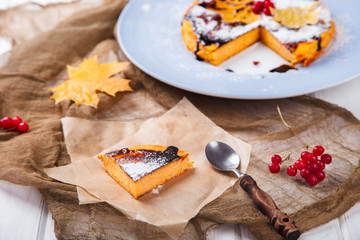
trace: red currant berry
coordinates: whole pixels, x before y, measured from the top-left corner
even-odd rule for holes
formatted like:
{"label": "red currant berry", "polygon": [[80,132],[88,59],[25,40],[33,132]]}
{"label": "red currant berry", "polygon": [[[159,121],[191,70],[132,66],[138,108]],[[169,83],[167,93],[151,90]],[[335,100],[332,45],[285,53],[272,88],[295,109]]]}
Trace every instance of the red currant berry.
{"label": "red currant berry", "polygon": [[316,164],[317,164],[320,170],[324,170],[325,168],[325,163],[319,160],[318,160]]}
{"label": "red currant berry", "polygon": [[21,123],[17,126],[17,130],[22,133],[26,133],[28,131],[29,127],[27,123],[21,122],[23,123]]}
{"label": "red currant berry", "polygon": [[310,158],[311,154],[307,151],[303,151],[301,154],[301,159],[306,162],[309,162],[310,160]]}
{"label": "red currant berry", "polygon": [[307,178],[306,179],[309,185],[314,186],[318,183],[318,181],[317,177],[313,174],[312,174]]}
{"label": "red currant berry", "polygon": [[269,8],[265,8],[264,7],[263,12],[266,16],[271,16],[272,15],[270,9]]}
{"label": "red currant berry", "polygon": [[294,165],[297,170],[301,170],[307,167],[307,165],[304,161],[300,160],[297,160],[294,164]]}
{"label": "red currant berry", "polygon": [[14,127],[12,118],[8,117],[5,117],[0,120],[1,124],[1,126],[5,129],[9,129]]}
{"label": "red currant berry", "polygon": [[270,7],[275,8],[274,4],[272,4],[274,3],[269,0],[265,0],[264,4],[264,8],[269,8]]}
{"label": "red currant berry", "polygon": [[318,167],[317,163],[310,163],[309,168],[312,173],[314,173],[319,170],[319,165]]}
{"label": "red currant berry", "polygon": [[278,173],[280,170],[280,165],[278,164],[271,163],[269,166],[269,171],[272,173]]}
{"label": "red currant berry", "polygon": [[19,125],[22,121],[23,120],[19,117],[17,116],[12,119],[13,121],[13,126],[15,127]]}
{"label": "red currant berry", "polygon": [[292,165],[288,167],[287,170],[287,174],[290,176],[295,176],[297,174],[297,170],[294,165]]}
{"label": "red currant berry", "polygon": [[254,3],[254,4],[252,8],[252,11],[256,14],[258,14],[263,11],[264,4],[265,3],[261,1],[257,1],[255,2]]}
{"label": "red currant berry", "polygon": [[321,161],[325,163],[326,164],[330,164],[332,162],[332,158],[331,155],[327,154],[323,154],[321,157]]}
{"label": "red currant berry", "polygon": [[302,177],[306,179],[311,175],[311,172],[309,168],[306,168],[300,171],[301,178]]}
{"label": "red currant berry", "polygon": [[324,153],[324,149],[323,146],[319,145],[317,147],[316,145],[313,149],[313,154],[316,156],[320,156]]}
{"label": "red currant berry", "polygon": [[319,181],[323,181],[324,180],[326,176],[324,172],[325,171],[319,170],[315,173],[315,175],[318,180]]}
{"label": "red currant berry", "polygon": [[309,163],[316,163],[318,160],[317,156],[315,156],[315,155],[310,153],[309,158]]}
{"label": "red currant berry", "polygon": [[282,160],[281,156],[277,155],[273,155],[271,158],[271,162],[275,164],[279,164],[278,165],[282,162]]}

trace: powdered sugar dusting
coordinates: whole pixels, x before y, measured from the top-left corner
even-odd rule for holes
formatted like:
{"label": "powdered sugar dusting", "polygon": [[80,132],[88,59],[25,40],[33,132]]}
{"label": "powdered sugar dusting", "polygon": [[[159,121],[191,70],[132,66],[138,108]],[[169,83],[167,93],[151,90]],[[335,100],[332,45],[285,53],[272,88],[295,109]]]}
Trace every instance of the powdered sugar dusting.
{"label": "powdered sugar dusting", "polygon": [[[314,39],[314,37],[320,37],[321,34],[331,27],[331,15],[329,9],[322,4],[320,4],[315,10],[315,12],[319,12],[320,14],[318,23],[314,25],[305,25],[298,29],[292,29],[281,25],[277,22],[272,20],[272,17],[262,15],[261,21],[261,25],[265,27],[269,31],[273,34],[273,36],[283,43],[289,43],[305,41],[310,41]],[[286,0],[273,0],[275,7],[279,9],[283,9],[291,7],[308,7],[315,3],[314,1],[304,0],[292,0],[294,1]]]}
{"label": "powdered sugar dusting", "polygon": [[146,163],[142,162],[138,162],[134,163],[120,164],[121,168],[135,181],[139,180],[142,177],[150,173],[164,165],[164,164],[159,163],[155,162]]}
{"label": "powdered sugar dusting", "polygon": [[186,16],[186,18],[193,22],[192,23],[195,29],[196,34],[201,35],[206,35],[211,31],[211,38],[215,40],[219,40],[227,42],[245,33],[250,31],[255,28],[259,27],[259,22],[254,22],[250,24],[244,25],[232,26],[224,21],[216,21],[217,17],[219,14],[215,12],[198,5],[195,5],[188,13]]}
{"label": "powdered sugar dusting", "polygon": [[127,155],[122,158],[120,154],[120,158],[115,155],[116,152],[108,153],[108,156],[113,157],[114,159],[125,172],[135,181],[137,181],[146,175],[149,174],[175,160],[181,158],[177,154],[178,148],[171,146],[164,151],[139,150],[134,154]]}

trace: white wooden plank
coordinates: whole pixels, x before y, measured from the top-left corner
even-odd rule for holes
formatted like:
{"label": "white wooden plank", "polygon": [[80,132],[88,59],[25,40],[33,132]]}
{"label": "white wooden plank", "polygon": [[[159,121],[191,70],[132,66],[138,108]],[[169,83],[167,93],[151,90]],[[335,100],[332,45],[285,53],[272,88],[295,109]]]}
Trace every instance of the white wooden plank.
{"label": "white wooden plank", "polygon": [[43,201],[40,193],[36,188],[16,185],[10,183],[5,181],[0,181],[0,239],[14,239],[12,240],[36,239],[38,234],[38,227],[40,222],[41,212]]}
{"label": "white wooden plank", "polygon": [[54,232],[54,221],[52,218],[51,212],[49,210],[45,202],[43,201],[41,212],[41,216],[38,231],[37,240],[56,240],[56,238]]}
{"label": "white wooden plank", "polygon": [[256,238],[248,231],[246,227],[238,224],[239,225],[236,225],[235,229],[237,237],[238,235],[239,237],[239,239],[244,240],[256,240]]}
{"label": "white wooden plank", "polygon": [[344,239],[359,240],[360,240],[360,203],[358,203],[353,207],[340,218],[340,223],[343,235],[347,237]]}
{"label": "white wooden plank", "polygon": [[338,219],[334,219],[334,220],[324,225],[322,225],[309,231],[302,234],[299,239],[302,240],[325,240],[323,239],[330,240],[344,240],[343,235],[342,237],[339,221]]}
{"label": "white wooden plank", "polygon": [[237,234],[238,232],[239,231],[235,231],[236,225],[232,224],[222,224],[213,230],[208,233],[207,238],[207,239],[212,240],[240,240],[241,238],[241,236]]}
{"label": "white wooden plank", "polygon": [[44,6],[53,3],[66,3],[76,1],[74,0],[1,0],[0,3],[0,10],[4,10],[15,7],[27,4],[28,3],[34,3],[39,4]]}

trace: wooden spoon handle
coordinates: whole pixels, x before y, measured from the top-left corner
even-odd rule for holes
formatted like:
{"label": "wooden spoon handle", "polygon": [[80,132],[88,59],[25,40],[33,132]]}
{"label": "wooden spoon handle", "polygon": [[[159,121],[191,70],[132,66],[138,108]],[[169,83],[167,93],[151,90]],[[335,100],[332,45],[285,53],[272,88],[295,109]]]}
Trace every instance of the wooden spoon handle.
{"label": "wooden spoon handle", "polygon": [[294,240],[298,239],[301,233],[300,232],[295,225],[294,221],[278,208],[271,197],[265,192],[259,188],[255,180],[249,175],[245,174],[240,181],[240,185],[250,196],[253,200],[257,207],[261,210],[263,214],[267,215],[270,220],[272,225],[276,228],[278,232],[288,240]]}

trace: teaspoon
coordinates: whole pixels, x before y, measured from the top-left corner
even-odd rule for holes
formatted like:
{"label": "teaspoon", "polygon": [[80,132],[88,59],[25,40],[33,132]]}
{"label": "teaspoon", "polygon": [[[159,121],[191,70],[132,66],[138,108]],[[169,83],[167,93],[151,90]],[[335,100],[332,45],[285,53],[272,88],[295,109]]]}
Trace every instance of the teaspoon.
{"label": "teaspoon", "polygon": [[271,197],[267,193],[260,189],[255,181],[251,176],[241,172],[237,168],[240,163],[240,158],[236,151],[228,145],[222,142],[214,141],[207,144],[205,150],[205,155],[212,166],[218,170],[223,171],[231,171],[235,173],[240,180],[240,186],[246,191],[263,214],[267,215],[272,225],[276,228],[278,232],[288,240],[294,240],[298,239],[301,233],[300,232],[295,225],[294,221],[285,213],[278,208]]}

